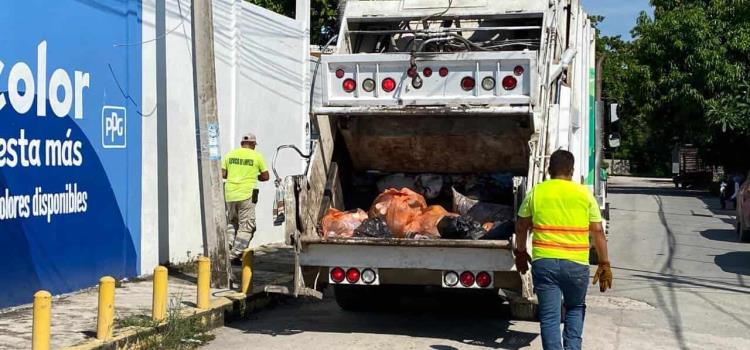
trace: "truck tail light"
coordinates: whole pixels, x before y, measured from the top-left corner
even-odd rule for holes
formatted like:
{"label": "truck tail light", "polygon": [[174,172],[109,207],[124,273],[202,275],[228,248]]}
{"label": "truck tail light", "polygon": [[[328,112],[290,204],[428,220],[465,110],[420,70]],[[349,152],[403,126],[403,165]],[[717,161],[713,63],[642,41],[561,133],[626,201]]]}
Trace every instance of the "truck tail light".
{"label": "truck tail light", "polygon": [[382,89],[386,92],[392,92],[396,87],[396,83],[394,79],[390,78],[385,78],[382,82]]}
{"label": "truck tail light", "polygon": [[489,273],[487,272],[481,271],[483,272],[478,273],[476,277],[476,282],[479,287],[484,288],[488,287],[491,283],[492,279]]}
{"label": "truck tail light", "polygon": [[514,77],[509,75],[509,76],[504,77],[502,81],[502,85],[505,90],[512,90],[516,88],[517,86],[517,79]]}
{"label": "truck tail light", "polygon": [[448,75],[449,71],[447,67],[443,67],[439,69],[439,75],[442,77],[446,77]]}
{"label": "truck tail light", "polygon": [[494,89],[496,83],[494,78],[490,77],[485,77],[482,81],[482,88],[485,90],[489,91]]}
{"label": "truck tail light", "polygon": [[367,268],[369,269],[364,269],[361,273],[361,277],[362,281],[366,284],[371,284],[375,281],[377,276],[374,270]]}
{"label": "truck tail light", "polygon": [[452,271],[450,272],[445,273],[444,277],[444,281],[445,285],[449,287],[453,287],[457,285],[459,281],[459,277],[457,273]]}
{"label": "truck tail light", "polygon": [[423,69],[423,74],[425,77],[429,77],[433,74],[433,70],[431,68],[427,67]]}
{"label": "truck tail light", "polygon": [[339,267],[336,267],[330,270],[330,277],[332,281],[336,283],[340,283],[344,281],[345,277],[345,273],[343,269]]}
{"label": "truck tail light", "polygon": [[414,78],[418,73],[416,68],[412,67],[407,70],[407,74],[410,78]]}
{"label": "truck tail light", "polygon": [[346,79],[342,84],[342,86],[345,92],[349,93],[353,92],[356,88],[356,82],[352,79]]}
{"label": "truck tail light", "polygon": [[342,69],[337,69],[335,72],[336,77],[340,79],[344,77],[345,73],[346,72]]}
{"label": "truck tail light", "polygon": [[355,268],[351,268],[346,271],[346,278],[347,282],[351,283],[355,283],[359,282],[360,278],[360,271]]}
{"label": "truck tail light", "polygon": [[420,89],[423,85],[423,81],[420,77],[416,76],[412,79],[412,86],[416,89]]}
{"label": "truck tail light", "polygon": [[514,68],[514,73],[516,76],[520,76],[524,74],[525,70],[525,68],[524,67],[519,65]]}
{"label": "truck tail light", "polygon": [[374,91],[376,85],[375,80],[367,78],[369,79],[365,79],[362,83],[362,89],[367,92],[371,92]]}
{"label": "truck tail light", "polygon": [[461,85],[462,89],[466,91],[470,91],[474,89],[476,84],[474,79],[471,77],[464,77],[461,81]]}
{"label": "truck tail light", "polygon": [[460,283],[465,287],[469,287],[473,286],[475,281],[475,277],[473,273],[468,271],[466,271],[460,274]]}

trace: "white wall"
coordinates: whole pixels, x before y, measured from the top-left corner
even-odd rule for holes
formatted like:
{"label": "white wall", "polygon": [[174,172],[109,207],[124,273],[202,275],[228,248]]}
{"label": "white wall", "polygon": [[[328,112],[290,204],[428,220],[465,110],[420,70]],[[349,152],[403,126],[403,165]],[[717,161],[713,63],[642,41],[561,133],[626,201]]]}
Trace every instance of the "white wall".
{"label": "white wall", "polygon": [[[223,154],[238,145],[239,134],[252,131],[258,138],[258,149],[265,157],[270,169],[275,147],[284,144],[294,144],[302,148],[306,147],[307,96],[306,79],[309,68],[309,0],[297,1],[298,19],[288,18],[240,0],[213,0],[215,49],[221,148]],[[159,50],[155,49],[156,41],[143,43],[143,103],[145,111],[159,103],[163,116],[156,112],[143,120],[143,231],[141,265],[142,273],[148,273],[158,261],[159,220],[168,219],[169,260],[174,263],[184,262],[202,252],[202,243],[193,87],[190,11],[190,0],[166,0],[165,14],[156,13],[156,0],[143,0],[143,40],[160,39],[154,27],[159,15],[165,15],[166,69],[166,96],[159,96],[157,86]],[[256,211],[258,228],[252,245],[283,241],[283,229],[272,225],[274,186],[271,181],[260,185],[261,195]],[[159,150],[158,122],[167,123],[168,173],[168,211],[159,213],[158,192],[166,190],[158,186],[159,162],[156,155]],[[304,168],[304,162],[291,152],[280,155],[278,169],[281,176],[300,173]]]}

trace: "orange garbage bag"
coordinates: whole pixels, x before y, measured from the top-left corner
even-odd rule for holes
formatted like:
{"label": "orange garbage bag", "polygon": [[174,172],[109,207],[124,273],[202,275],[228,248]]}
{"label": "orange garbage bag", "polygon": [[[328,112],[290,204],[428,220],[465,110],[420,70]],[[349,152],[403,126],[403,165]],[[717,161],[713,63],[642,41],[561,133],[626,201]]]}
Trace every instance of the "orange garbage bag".
{"label": "orange garbage bag", "polygon": [[404,238],[408,232],[406,229],[408,224],[413,221],[422,214],[423,210],[427,208],[426,200],[423,196],[407,188],[403,188],[400,190],[392,189],[388,189],[379,195],[373,203],[369,211],[370,218],[374,218],[382,215],[395,238]]}
{"label": "orange garbage bag", "polygon": [[353,211],[343,212],[334,208],[330,208],[322,219],[321,222],[322,235],[326,238],[342,237],[347,238],[351,238],[355,229],[361,225],[368,217],[367,213],[360,209],[355,210]]}
{"label": "orange garbage bag", "polygon": [[456,214],[450,213],[440,205],[434,205],[423,209],[421,214],[413,218],[413,219],[405,228],[406,233],[411,233],[418,234],[427,238],[440,238],[440,234],[437,227],[440,220],[447,216],[459,216]]}

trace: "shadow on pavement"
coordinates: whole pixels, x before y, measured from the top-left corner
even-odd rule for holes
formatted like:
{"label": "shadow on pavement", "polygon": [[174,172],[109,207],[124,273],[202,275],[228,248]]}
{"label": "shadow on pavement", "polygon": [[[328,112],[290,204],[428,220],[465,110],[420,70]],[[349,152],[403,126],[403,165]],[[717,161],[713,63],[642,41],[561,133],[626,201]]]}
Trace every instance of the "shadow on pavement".
{"label": "shadow on pavement", "polygon": [[707,196],[708,192],[701,190],[693,190],[677,189],[665,187],[653,187],[631,186],[610,185],[608,188],[608,193],[613,194],[629,194],[652,195],[672,196],[679,197],[700,197]]}
{"label": "shadow on pavement", "polygon": [[750,251],[735,252],[730,252],[715,256],[715,262],[723,271],[734,274],[750,276]]}
{"label": "shadow on pavement", "polygon": [[[700,232],[700,235],[710,240],[725,242],[731,242],[735,243],[738,242],[738,239],[736,231],[731,229],[711,229]],[[750,264],[750,260],[747,260],[748,264]]]}
{"label": "shadow on pavement", "polygon": [[507,317],[507,307],[484,303],[482,298],[458,298],[433,300],[429,297],[417,298],[409,297],[402,300],[397,309],[369,312],[351,312],[340,309],[331,296],[327,295],[323,301],[298,300],[287,300],[287,305],[283,305],[259,315],[257,320],[229,324],[228,327],[239,329],[248,334],[261,334],[275,336],[289,336],[307,332],[324,333],[354,333],[403,336],[434,339],[435,343],[429,348],[439,350],[453,350],[454,346],[439,342],[442,339],[469,345],[494,349],[518,349],[529,346],[538,334],[510,330],[511,322]]}

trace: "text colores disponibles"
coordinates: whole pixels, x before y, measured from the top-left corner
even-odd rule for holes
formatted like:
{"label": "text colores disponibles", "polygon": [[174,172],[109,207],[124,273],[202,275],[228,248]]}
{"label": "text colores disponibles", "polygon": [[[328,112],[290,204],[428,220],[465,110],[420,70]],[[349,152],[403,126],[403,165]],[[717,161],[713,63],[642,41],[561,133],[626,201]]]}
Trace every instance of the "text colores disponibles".
{"label": "text colores disponibles", "polygon": [[88,195],[87,191],[78,191],[78,183],[70,183],[65,185],[65,192],[45,193],[41,187],[36,187],[33,195],[16,195],[11,193],[7,188],[0,192],[0,220],[22,219],[32,217],[41,217],[46,216],[48,224],[52,221],[52,216],[82,213],[86,212],[88,208]]}

